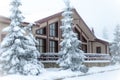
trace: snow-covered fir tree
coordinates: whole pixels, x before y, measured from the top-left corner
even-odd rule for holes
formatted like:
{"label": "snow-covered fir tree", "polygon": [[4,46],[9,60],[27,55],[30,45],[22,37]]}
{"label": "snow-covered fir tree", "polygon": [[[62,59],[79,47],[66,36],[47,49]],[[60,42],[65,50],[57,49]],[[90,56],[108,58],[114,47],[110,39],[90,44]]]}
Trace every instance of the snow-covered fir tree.
{"label": "snow-covered fir tree", "polygon": [[[0,48],[0,73],[1,71],[4,75],[7,74],[14,74],[31,75],[36,75],[40,74],[41,71],[43,66],[41,63],[38,63],[37,58],[39,56],[39,52],[36,50],[34,41],[31,41],[34,39],[33,36],[32,37],[33,39],[29,38],[31,37],[25,36],[26,33],[23,27],[22,22],[24,18],[22,15],[20,9],[19,11],[19,7],[21,4],[20,0],[12,0],[11,4],[10,5],[12,6],[11,11],[11,15],[10,17],[11,21],[10,25],[3,30],[3,31],[7,32],[7,34],[3,41],[2,42]],[[31,36],[31,33],[27,34]]]}
{"label": "snow-covered fir tree", "polygon": [[80,46],[81,42],[79,39],[78,41],[77,34],[73,32],[72,27],[72,20],[73,20],[72,16],[73,14],[72,9],[70,5],[70,1],[69,0],[65,0],[66,7],[65,10],[62,15],[63,16],[61,29],[62,31],[62,37],[64,38],[62,42],[60,43],[61,49],[62,50],[58,53],[63,55],[62,56],[58,61],[59,65],[59,66],[63,68],[64,69],[71,69],[73,71],[79,71],[84,72],[84,73],[88,71],[88,68],[83,64],[84,60],[84,56],[85,57],[83,52],[84,51],[80,50]]}
{"label": "snow-covered fir tree", "polygon": [[112,58],[112,62],[113,64],[118,63],[120,63],[120,25],[117,25],[115,29],[114,35],[114,39],[112,43],[111,42],[110,50]]}
{"label": "snow-covered fir tree", "polygon": [[36,47],[36,43],[37,45],[38,43],[33,35],[32,30],[33,24],[30,24],[24,28],[27,32],[28,34],[26,37],[28,41],[27,42],[25,45],[26,45],[26,51],[25,55],[26,53],[27,65],[24,66],[24,67],[25,74],[29,74],[32,75],[30,74],[34,75],[39,74],[44,70],[44,66],[41,62],[37,60],[38,58],[39,56],[40,58],[40,54]]}

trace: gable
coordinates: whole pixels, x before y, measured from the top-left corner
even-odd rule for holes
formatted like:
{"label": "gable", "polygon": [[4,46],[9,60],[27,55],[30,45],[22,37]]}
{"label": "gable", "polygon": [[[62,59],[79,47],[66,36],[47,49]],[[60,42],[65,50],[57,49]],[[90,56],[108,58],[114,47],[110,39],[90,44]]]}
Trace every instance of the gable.
{"label": "gable", "polygon": [[[89,28],[88,27],[83,20],[79,15],[75,9],[73,9],[73,24],[79,27],[84,34],[85,36],[86,34],[86,38],[87,36],[90,41],[94,41],[95,37],[96,38]],[[40,24],[41,25],[46,23],[46,21],[48,25],[49,24],[51,23],[62,19],[62,12],[58,12],[60,13],[57,13],[48,17],[41,19],[37,21],[35,21],[36,24]],[[43,26],[38,26],[41,27]]]}
{"label": "gable", "polygon": [[73,23],[80,28],[83,33],[87,36],[90,41],[94,41],[95,38],[96,40],[96,37],[95,36],[86,24],[80,16],[74,8],[73,10],[74,14],[73,15]]}

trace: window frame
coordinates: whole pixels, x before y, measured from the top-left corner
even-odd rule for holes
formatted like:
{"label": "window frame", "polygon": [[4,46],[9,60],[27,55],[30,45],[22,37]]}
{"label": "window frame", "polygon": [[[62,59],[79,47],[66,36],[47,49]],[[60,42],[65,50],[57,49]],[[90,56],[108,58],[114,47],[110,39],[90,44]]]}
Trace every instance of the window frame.
{"label": "window frame", "polygon": [[52,40],[50,40],[49,43],[49,52],[58,52],[58,41]]}
{"label": "window frame", "polygon": [[83,44],[82,43],[82,47],[81,45],[83,51],[86,53],[87,53],[87,45]]}
{"label": "window frame", "polygon": [[46,51],[46,39],[38,38],[37,36],[36,40],[38,41],[38,45],[37,43],[36,46],[37,50],[41,53],[45,53]]}
{"label": "window frame", "polygon": [[101,53],[101,49],[102,51],[101,46],[97,46],[99,47],[96,47],[96,53]]}
{"label": "window frame", "polygon": [[46,27],[38,29],[36,31],[37,36],[38,35],[46,35]]}
{"label": "window frame", "polygon": [[58,37],[58,21],[50,24],[49,25],[49,36],[52,37]]}

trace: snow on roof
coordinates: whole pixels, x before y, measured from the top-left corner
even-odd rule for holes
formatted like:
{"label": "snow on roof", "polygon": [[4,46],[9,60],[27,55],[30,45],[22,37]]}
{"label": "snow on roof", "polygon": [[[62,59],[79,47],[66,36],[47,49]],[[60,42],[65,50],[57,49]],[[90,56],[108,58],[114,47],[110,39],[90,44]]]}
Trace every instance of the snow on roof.
{"label": "snow on roof", "polygon": [[108,43],[111,43],[112,41],[108,39],[105,39],[96,35],[97,37],[97,39],[101,40]]}

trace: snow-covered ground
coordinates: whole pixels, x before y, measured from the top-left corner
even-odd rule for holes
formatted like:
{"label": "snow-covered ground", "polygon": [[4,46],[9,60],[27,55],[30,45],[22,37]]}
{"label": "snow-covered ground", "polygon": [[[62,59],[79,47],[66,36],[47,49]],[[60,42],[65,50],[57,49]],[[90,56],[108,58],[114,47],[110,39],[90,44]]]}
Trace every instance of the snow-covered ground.
{"label": "snow-covered ground", "polygon": [[69,70],[60,70],[57,68],[51,68],[45,70],[47,71],[44,71],[41,75],[37,76],[28,76],[14,75],[2,76],[1,75],[0,80],[53,80],[57,79],[62,80],[120,80],[120,75],[119,77],[120,71],[120,65],[115,65],[115,66],[99,67],[94,67],[90,68],[89,72],[87,73],[86,74],[86,75],[80,72],[73,72]]}
{"label": "snow-covered ground", "polygon": [[120,80],[120,76],[119,73],[120,75],[120,70],[117,70],[113,71],[107,72],[95,74],[86,76],[83,76],[71,78],[63,79],[64,80]]}

